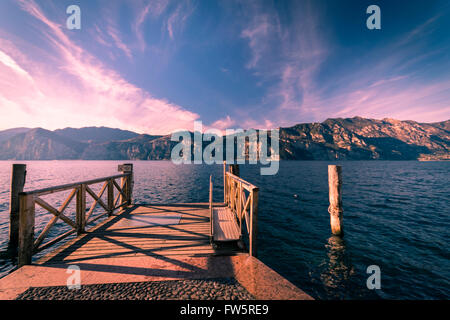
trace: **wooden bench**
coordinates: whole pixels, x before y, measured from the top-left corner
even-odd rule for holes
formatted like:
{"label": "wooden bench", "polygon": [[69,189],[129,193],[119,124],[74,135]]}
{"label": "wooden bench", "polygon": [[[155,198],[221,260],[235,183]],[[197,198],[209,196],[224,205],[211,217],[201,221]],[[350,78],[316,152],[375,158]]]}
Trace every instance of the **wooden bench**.
{"label": "wooden bench", "polygon": [[235,241],[239,240],[241,236],[240,229],[236,220],[230,208],[226,207],[215,207],[212,211],[213,231],[212,233],[214,241]]}

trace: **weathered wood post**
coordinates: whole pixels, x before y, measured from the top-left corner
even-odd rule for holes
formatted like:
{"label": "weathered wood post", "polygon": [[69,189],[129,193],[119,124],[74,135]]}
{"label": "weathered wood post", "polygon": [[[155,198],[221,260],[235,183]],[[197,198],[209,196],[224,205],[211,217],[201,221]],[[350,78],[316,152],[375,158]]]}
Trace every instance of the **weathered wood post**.
{"label": "weathered wood post", "polygon": [[[132,201],[132,196],[134,183],[133,168],[133,164],[127,163],[128,164],[119,165],[119,169],[118,170],[125,174],[129,173],[130,174],[128,177],[122,178],[122,186],[125,186],[124,193],[125,193],[127,205],[131,205]],[[123,200],[121,196],[121,200],[120,203],[123,203],[124,199]]]}
{"label": "weathered wood post", "polygon": [[340,236],[343,236],[343,219],[342,196],[341,190],[342,184],[342,167],[335,165],[328,165],[329,199],[330,204],[328,209],[330,216],[330,221],[332,234]]}
{"label": "weathered wood post", "polygon": [[21,267],[21,266],[31,264],[34,246],[34,237],[35,215],[35,204],[33,195],[27,195],[23,193],[19,195],[20,203],[19,228],[19,241],[18,262],[18,266]]}
{"label": "weathered wood post", "polygon": [[[235,195],[234,197],[236,190],[234,189],[238,187],[234,180],[230,180],[231,185],[230,189],[230,193],[232,196],[230,197],[231,207],[233,211],[236,206],[236,202]],[[239,169],[239,165],[237,164],[233,164],[229,165],[229,172],[239,177],[240,175]]]}
{"label": "weathered wood post", "polygon": [[224,204],[227,205],[227,185],[226,168],[226,161],[223,161],[223,186],[224,200]]}
{"label": "weathered wood post", "polygon": [[213,224],[212,226],[213,220],[213,188],[212,175],[210,175],[209,193],[209,201],[210,219],[210,232],[211,238],[213,235]]}
{"label": "weathered wood post", "polygon": [[258,211],[258,197],[259,189],[255,187],[252,191],[251,208],[250,222],[249,249],[249,255],[252,256],[256,257],[257,255],[257,239],[258,227],[257,223]]}
{"label": "weathered wood post", "polygon": [[10,196],[10,216],[9,239],[9,248],[13,250],[17,250],[18,246],[19,238],[19,216],[20,212],[19,210],[20,204],[19,193],[23,192],[24,187],[26,178],[26,164],[13,164],[12,167],[11,181]]}
{"label": "weathered wood post", "polygon": [[229,166],[229,171],[233,174],[239,177],[240,177],[240,173],[239,166],[238,164],[233,164]]}
{"label": "weathered wood post", "polygon": [[113,214],[114,210],[114,186],[113,179],[109,179],[108,181],[107,192],[107,196],[108,216],[110,216]]}
{"label": "weathered wood post", "polygon": [[76,219],[77,235],[79,235],[85,232],[86,218],[86,186],[87,185],[83,184],[78,187],[76,198]]}

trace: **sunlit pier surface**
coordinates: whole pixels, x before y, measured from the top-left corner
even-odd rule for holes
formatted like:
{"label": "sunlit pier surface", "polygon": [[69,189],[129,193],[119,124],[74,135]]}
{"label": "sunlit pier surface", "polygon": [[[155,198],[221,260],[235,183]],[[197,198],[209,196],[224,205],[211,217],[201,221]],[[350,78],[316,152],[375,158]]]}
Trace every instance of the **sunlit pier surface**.
{"label": "sunlit pier surface", "polygon": [[[238,177],[233,170],[227,171],[224,165],[224,203],[212,203],[212,183],[210,179],[210,203],[156,204],[132,205],[133,174],[131,165],[121,165],[122,175],[28,192],[20,194],[19,268],[0,280],[0,299],[218,299],[312,299],[308,295],[267,266],[256,257],[257,249],[256,243],[258,188]],[[48,248],[67,235],[45,241],[46,234],[58,218],[72,226],[72,231],[78,235],[37,260],[32,256],[43,248]],[[34,208],[38,204],[55,216],[40,234],[34,234]],[[55,208],[40,198],[45,194],[57,192],[61,190],[74,190],[59,209]],[[93,197],[95,205],[103,207],[107,218],[93,226],[89,216],[93,209],[85,206],[87,194]],[[71,270],[74,266],[80,270],[80,289],[69,290],[67,286],[73,280]],[[73,197],[76,201],[77,213],[75,221],[69,219],[63,212]],[[104,184],[97,195],[89,186],[96,183]]]}

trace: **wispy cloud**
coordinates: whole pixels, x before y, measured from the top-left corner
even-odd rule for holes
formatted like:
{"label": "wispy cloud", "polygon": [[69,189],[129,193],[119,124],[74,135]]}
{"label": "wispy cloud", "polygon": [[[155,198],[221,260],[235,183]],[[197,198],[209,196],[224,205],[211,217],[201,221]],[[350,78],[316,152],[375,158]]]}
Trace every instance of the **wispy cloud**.
{"label": "wispy cloud", "polygon": [[[38,5],[33,1],[19,0],[20,5],[23,9],[46,26],[45,32],[59,58],[57,60],[59,72],[52,72],[48,66],[32,61],[34,68],[33,72],[27,71],[27,66],[20,65],[9,55],[2,50],[2,60],[0,65],[15,71],[18,90],[8,95],[8,88],[5,84],[9,81],[7,72],[2,72],[0,78],[0,98],[2,102],[2,109],[7,109],[17,119],[25,119],[21,125],[34,126],[43,126],[50,129],[66,126],[107,125],[125,128],[148,133],[168,133],[180,127],[190,128],[198,115],[164,99],[156,98],[146,91],[130,83],[113,70],[109,69],[94,56],[70,40],[63,31],[61,26],[47,18]],[[32,82],[37,84],[44,96],[39,96],[35,90],[25,90]],[[3,117],[0,126],[5,126]]]}
{"label": "wispy cloud", "polygon": [[182,31],[188,19],[193,13],[195,8],[193,4],[190,0],[184,0],[178,4],[173,12],[169,16],[167,20],[167,30],[169,37],[173,40],[176,33]]}
{"label": "wispy cloud", "polygon": [[17,64],[15,60],[14,60],[8,55],[1,51],[0,52],[0,63],[4,63],[3,64],[11,69],[18,74],[26,78],[27,80],[32,81],[32,79],[28,72],[23,69]]}
{"label": "wispy cloud", "polygon": [[117,48],[118,48],[130,59],[132,59],[132,54],[131,50],[124,42],[121,38],[119,31],[114,27],[111,25],[109,25],[107,29],[108,31],[109,36],[112,38]]}
{"label": "wispy cloud", "polygon": [[144,23],[149,16],[154,18],[158,17],[163,14],[169,4],[169,0],[154,0],[149,2],[145,4],[139,3],[136,7],[137,12],[137,17],[133,26],[133,28],[136,34],[141,51],[144,51],[146,47],[146,43],[144,37],[144,32],[143,27]]}
{"label": "wispy cloud", "polygon": [[246,67],[255,71],[258,76],[275,84],[269,87],[262,103],[271,106],[272,111],[259,121],[261,126],[266,126],[274,120],[281,125],[290,122],[295,118],[300,119],[302,113],[313,112],[315,106],[320,98],[319,90],[315,82],[315,76],[327,54],[327,49],[325,43],[317,31],[319,21],[309,4],[301,9],[292,12],[293,25],[283,25],[277,12],[273,7],[269,10],[266,8],[262,9],[258,6],[252,5],[250,9],[252,18],[242,31],[241,36],[247,40],[252,53],[251,58]]}
{"label": "wispy cloud", "polygon": [[[347,61],[350,67],[346,73],[339,75],[333,74],[335,82],[326,81],[321,76],[328,58],[333,54],[335,44],[322,31],[323,20],[315,9],[314,2],[305,1],[300,8],[292,9],[290,13],[291,24],[283,24],[276,9],[253,5],[248,6],[252,17],[243,28],[240,36],[247,40],[252,54],[246,66],[264,81],[270,84],[258,108],[270,111],[260,113],[250,122],[262,126],[272,123],[276,125],[287,126],[300,122],[323,120],[330,117],[344,117],[358,115],[377,118],[389,116],[401,119],[410,119],[412,115],[418,121],[430,121],[448,118],[450,105],[448,99],[450,88],[446,80],[427,81],[418,79],[411,74],[411,67],[428,59],[436,53],[428,51],[421,55],[413,55],[411,47],[418,46],[417,41],[434,30],[440,15],[434,16],[412,30],[399,40],[376,49],[361,58],[368,62],[364,65],[352,68],[351,63]],[[257,115],[255,108],[248,114]],[[338,91],[330,89],[339,85]]]}
{"label": "wispy cloud", "polygon": [[270,50],[270,46],[267,40],[270,37],[275,36],[275,32],[278,28],[271,20],[277,21],[276,15],[262,14],[254,14],[252,21],[241,33],[241,37],[248,40],[249,46],[252,52],[252,55],[250,60],[246,66],[249,69],[255,68],[263,55]]}
{"label": "wispy cloud", "polygon": [[[2,113],[14,116],[15,125],[40,126],[51,128],[66,126],[105,125],[152,133],[167,133],[174,129],[191,127],[199,112],[214,127],[269,128],[273,126],[289,126],[300,122],[321,121],[329,117],[345,117],[358,115],[376,118],[393,117],[423,121],[436,121],[449,116],[449,94],[448,58],[449,43],[445,38],[445,10],[432,10],[408,31],[403,26],[393,25],[392,32],[362,35],[360,30],[351,35],[341,32],[354,25],[343,19],[348,16],[339,11],[330,18],[317,1],[226,1],[212,4],[206,1],[137,0],[132,2],[114,2],[101,8],[93,1],[82,8],[100,17],[95,21],[86,21],[81,32],[66,31],[62,4],[50,5],[33,0],[18,0],[7,5],[19,4],[16,15],[27,22],[20,26],[7,20],[0,21],[0,106]],[[4,116],[0,121],[0,127],[12,126]]]}

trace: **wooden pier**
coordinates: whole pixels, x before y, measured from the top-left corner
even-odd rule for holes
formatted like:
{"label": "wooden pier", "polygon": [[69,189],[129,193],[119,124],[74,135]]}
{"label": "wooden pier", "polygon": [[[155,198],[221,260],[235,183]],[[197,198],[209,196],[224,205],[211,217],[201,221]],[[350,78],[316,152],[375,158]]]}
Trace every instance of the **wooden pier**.
{"label": "wooden pier", "polygon": [[[20,211],[18,269],[0,280],[0,299],[14,299],[31,287],[67,286],[67,267],[75,265],[81,269],[81,285],[191,279],[233,278],[256,299],[312,299],[308,295],[285,279],[256,258],[258,188],[234,174],[224,169],[224,203],[213,203],[211,179],[209,203],[171,204],[132,205],[133,183],[133,169],[131,164],[118,166],[122,174],[104,178],[20,193]],[[43,207],[53,217],[39,235],[34,234],[35,206]],[[45,195],[69,190],[69,195],[58,209],[41,199]],[[59,219],[71,227],[70,231],[44,242],[50,230]],[[37,260],[33,261],[33,255],[53,245],[75,232],[76,237]],[[77,202],[74,222],[64,213],[73,199]],[[104,213],[91,218],[97,205],[104,209]],[[91,185],[101,184],[100,193],[95,193]],[[91,207],[87,208],[87,196],[93,199]],[[107,219],[98,223],[101,216]]]}

